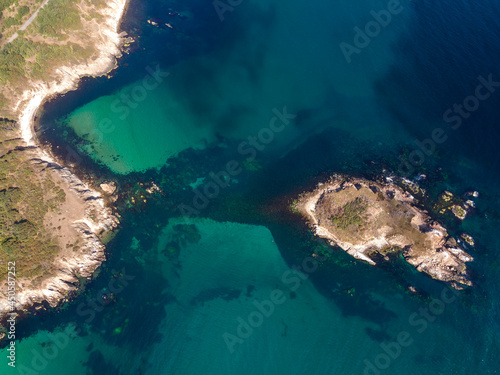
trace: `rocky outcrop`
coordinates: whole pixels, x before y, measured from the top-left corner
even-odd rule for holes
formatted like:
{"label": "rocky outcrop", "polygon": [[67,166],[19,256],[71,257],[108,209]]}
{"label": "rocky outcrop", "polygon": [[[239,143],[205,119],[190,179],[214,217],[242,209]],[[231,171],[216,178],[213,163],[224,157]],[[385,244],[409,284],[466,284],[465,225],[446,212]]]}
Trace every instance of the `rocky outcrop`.
{"label": "rocky outcrop", "polygon": [[[29,152],[36,152],[41,157],[36,159],[36,163],[45,165],[59,176],[65,186],[67,195],[81,203],[76,212],[66,215],[71,219],[75,214],[77,219],[72,221],[71,226],[76,230],[78,238],[73,239],[79,244],[78,248],[70,251],[63,251],[56,259],[54,263],[55,271],[45,277],[38,286],[33,287],[31,280],[17,280],[16,291],[16,301],[15,308],[18,313],[25,311],[34,305],[46,302],[53,307],[64,301],[67,296],[78,288],[81,278],[90,279],[95,271],[105,259],[105,247],[101,240],[103,235],[116,229],[119,223],[117,217],[113,215],[111,208],[106,207],[103,196],[78,178],[68,169],[60,165],[38,148]],[[7,299],[7,288],[2,288],[0,292],[0,322],[4,319],[10,308]],[[66,204],[74,204],[69,199]]]}
{"label": "rocky outcrop", "polygon": [[115,182],[107,182],[105,183],[101,183],[99,187],[100,187],[103,192],[107,195],[113,195],[115,192],[117,188],[117,186]]}
{"label": "rocky outcrop", "polygon": [[[55,175],[54,179],[65,191],[69,199],[62,213],[65,218],[71,218],[69,237],[74,237],[78,245],[70,248],[62,249],[53,264],[55,271],[47,275],[34,285],[32,280],[17,280],[15,309],[19,312],[25,311],[35,304],[45,302],[55,307],[76,289],[81,278],[90,278],[96,269],[105,259],[105,247],[101,240],[104,234],[115,229],[119,223],[110,208],[106,207],[104,198],[99,192],[95,191],[37,146],[33,130],[33,118],[44,101],[55,95],[63,93],[76,88],[81,77],[88,76],[97,76],[106,74],[116,67],[116,58],[121,56],[121,47],[127,40],[124,35],[118,31],[121,18],[129,0],[108,0],[103,7],[98,8],[99,18],[87,20],[83,19],[88,38],[84,41],[95,48],[96,52],[89,60],[74,66],[60,66],[54,73],[50,82],[34,81],[27,85],[22,94],[16,97],[18,102],[10,111],[19,118],[19,135],[24,141],[32,163],[43,165]],[[0,322],[5,317],[10,307],[7,300],[7,288],[5,282],[0,287]]]}
{"label": "rocky outcrop", "polygon": [[332,246],[338,246],[353,256],[374,265],[381,259],[389,260],[390,253],[401,252],[407,262],[413,265],[418,271],[423,272],[435,279],[447,282],[459,289],[464,285],[472,285],[468,273],[466,263],[474,260],[448,233],[446,229],[430,217],[428,213],[417,207],[417,201],[413,196],[394,184],[390,180],[385,184],[358,178],[335,175],[327,183],[319,184],[315,190],[304,193],[293,203],[293,209],[304,216],[312,230],[317,236],[328,240]]}

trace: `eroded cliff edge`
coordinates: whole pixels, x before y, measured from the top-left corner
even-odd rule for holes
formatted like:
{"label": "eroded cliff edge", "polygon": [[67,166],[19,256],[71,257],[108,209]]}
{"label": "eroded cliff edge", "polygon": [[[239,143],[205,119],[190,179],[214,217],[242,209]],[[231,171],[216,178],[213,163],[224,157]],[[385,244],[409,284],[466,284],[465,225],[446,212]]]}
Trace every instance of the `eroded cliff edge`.
{"label": "eroded cliff edge", "polygon": [[467,262],[473,261],[473,257],[467,253],[447,231],[444,227],[430,217],[428,213],[422,209],[418,208],[416,199],[412,195],[390,181],[383,183],[334,174],[328,182],[319,184],[313,191],[303,193],[294,203],[292,208],[302,214],[315,235],[325,239],[333,246],[338,246],[354,257],[375,265],[382,259],[388,260],[388,253],[401,252],[407,262],[414,266],[418,271],[423,272],[435,279],[449,283],[457,289],[472,285],[467,267]]}
{"label": "eroded cliff edge", "polygon": [[[0,254],[4,269],[0,273],[0,322],[12,310],[7,298],[7,264],[11,261],[16,263],[15,311],[20,314],[36,304],[46,302],[51,306],[56,306],[78,287],[81,280],[90,277],[105,258],[104,238],[118,226],[118,219],[106,204],[105,191],[98,191],[79,179],[67,168],[37,145],[33,132],[33,120],[41,105],[52,96],[75,89],[81,77],[103,75],[116,67],[116,60],[121,54],[121,46],[128,41],[118,29],[129,0],[114,0],[90,2],[77,0],[56,4],[54,9],[43,8],[50,15],[53,10],[73,15],[67,27],[56,24],[51,30],[60,29],[57,35],[39,33],[43,26],[35,21],[24,35],[11,44],[4,46],[0,53],[5,60],[19,55],[17,70],[11,70],[0,77],[4,88],[2,114],[12,120],[2,120],[0,125],[0,194],[6,209],[1,213]],[[67,49],[66,59],[50,60],[46,58]],[[44,58],[47,64],[41,64],[38,58]]]}

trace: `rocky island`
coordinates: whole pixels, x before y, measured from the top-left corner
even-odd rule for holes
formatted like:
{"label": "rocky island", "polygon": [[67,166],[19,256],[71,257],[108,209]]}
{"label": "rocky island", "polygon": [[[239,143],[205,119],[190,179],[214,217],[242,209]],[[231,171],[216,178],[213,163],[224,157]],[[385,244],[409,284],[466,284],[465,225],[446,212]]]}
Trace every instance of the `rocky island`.
{"label": "rocky island", "polygon": [[472,285],[469,277],[466,263],[472,261],[473,257],[468,254],[447,231],[444,227],[430,217],[428,213],[417,206],[418,200],[388,179],[385,184],[360,178],[335,175],[328,182],[319,184],[313,191],[304,193],[292,204],[292,209],[303,216],[315,235],[325,239],[333,246],[338,246],[354,257],[374,265],[381,261],[388,260],[391,253],[400,252],[406,261],[415,267],[418,271],[423,272],[435,279],[446,282],[458,289]]}

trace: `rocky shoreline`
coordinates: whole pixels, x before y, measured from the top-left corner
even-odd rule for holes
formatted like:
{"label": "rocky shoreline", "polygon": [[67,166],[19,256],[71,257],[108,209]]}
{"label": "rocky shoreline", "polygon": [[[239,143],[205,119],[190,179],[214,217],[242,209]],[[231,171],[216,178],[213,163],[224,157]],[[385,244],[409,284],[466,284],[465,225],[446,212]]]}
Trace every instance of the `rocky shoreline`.
{"label": "rocky shoreline", "polygon": [[[27,312],[32,306],[46,302],[52,307],[58,306],[67,296],[78,288],[81,278],[90,279],[95,271],[105,259],[105,246],[102,240],[104,235],[115,230],[119,223],[118,218],[112,213],[112,209],[106,206],[105,201],[101,193],[93,190],[86,184],[79,179],[68,169],[52,162],[39,160],[57,173],[67,186],[66,194],[73,194],[75,198],[81,201],[84,207],[84,212],[81,212],[81,219],[73,220],[72,225],[81,240],[79,250],[68,255],[58,256],[54,263],[56,271],[54,276],[44,279],[39,287],[35,289],[31,288],[29,280],[17,280],[15,312],[20,315]],[[3,321],[10,310],[10,305],[8,304],[6,288],[0,294],[0,321]]]}
{"label": "rocky shoreline", "polygon": [[473,261],[473,257],[464,250],[442,225],[432,219],[428,212],[417,207],[417,200],[412,195],[395,184],[389,179],[384,183],[339,175],[334,175],[328,182],[319,184],[313,191],[302,193],[291,208],[302,215],[315,235],[325,239],[333,246],[337,246],[356,258],[376,266],[380,260],[388,262],[391,253],[401,253],[406,261],[420,271],[435,279],[448,283],[457,289],[472,285],[466,263]]}
{"label": "rocky shoreline", "polygon": [[[105,247],[103,243],[103,237],[118,227],[119,221],[105,201],[103,194],[93,189],[77,177],[69,170],[36,144],[33,129],[34,118],[37,112],[46,101],[55,96],[76,89],[81,78],[88,76],[103,76],[117,67],[117,60],[121,55],[121,49],[126,40],[124,33],[119,33],[120,22],[128,4],[128,0],[110,0],[101,12],[105,21],[99,25],[98,36],[99,43],[95,46],[99,53],[92,60],[78,66],[65,66],[58,69],[52,82],[33,82],[32,87],[24,92],[14,109],[19,114],[19,132],[26,145],[25,151],[29,160],[49,173],[65,188],[67,206],[64,213],[70,219],[73,230],[70,234],[79,242],[78,251],[63,251],[54,262],[55,274],[43,280],[37,287],[33,288],[29,280],[17,280],[15,309],[19,316],[37,304],[48,303],[51,307],[55,307],[65,300],[68,295],[77,290],[81,278],[89,279],[105,259]],[[7,297],[6,285],[0,289],[0,321],[5,321],[7,313],[11,312]]]}

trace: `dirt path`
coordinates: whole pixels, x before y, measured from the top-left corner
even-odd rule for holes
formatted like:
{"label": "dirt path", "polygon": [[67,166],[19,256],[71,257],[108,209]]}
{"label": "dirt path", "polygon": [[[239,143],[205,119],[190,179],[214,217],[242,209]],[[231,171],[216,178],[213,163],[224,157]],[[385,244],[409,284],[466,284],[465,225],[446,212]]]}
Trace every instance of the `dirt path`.
{"label": "dirt path", "polygon": [[[31,24],[38,14],[38,12],[51,0],[45,0],[38,10],[37,9],[33,15],[20,27],[18,31],[23,31]],[[15,34],[11,36],[11,37],[7,42],[6,44],[10,43],[16,39],[18,37],[18,33],[16,32]]]}

